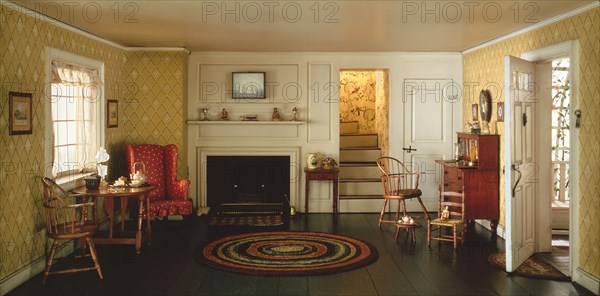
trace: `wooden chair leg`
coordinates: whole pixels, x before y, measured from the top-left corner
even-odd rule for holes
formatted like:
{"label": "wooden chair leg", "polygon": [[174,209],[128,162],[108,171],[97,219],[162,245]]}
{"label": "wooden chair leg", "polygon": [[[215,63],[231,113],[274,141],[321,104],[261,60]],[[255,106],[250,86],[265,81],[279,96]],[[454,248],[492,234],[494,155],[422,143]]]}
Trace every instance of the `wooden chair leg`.
{"label": "wooden chair leg", "polygon": [[468,230],[466,226],[466,223],[463,223],[462,225],[461,242],[463,245],[466,237],[466,235]]}
{"label": "wooden chair leg", "polygon": [[99,262],[98,261],[96,250],[92,240],[90,237],[86,237],[86,240],[89,247],[91,256],[94,264],[95,269],[96,269],[100,279],[103,279],[103,277]]}
{"label": "wooden chair leg", "polygon": [[427,226],[427,247],[430,248],[431,236],[431,224],[429,220],[428,219]]}
{"label": "wooden chair leg", "polygon": [[[398,202],[396,212],[395,218],[395,222],[396,222],[400,219],[399,215],[400,209],[401,204],[399,200]],[[406,216],[406,214],[403,215]]]}
{"label": "wooden chair leg", "polygon": [[425,217],[429,222],[430,218],[430,217],[427,210],[422,201],[420,197],[417,197],[418,202],[419,202],[421,207],[422,207]]}
{"label": "wooden chair leg", "polygon": [[404,199],[400,200],[402,201],[403,212],[404,216],[407,216],[407,212],[406,208],[405,201]]}
{"label": "wooden chair leg", "polygon": [[454,224],[453,227],[453,242],[454,248],[456,251],[457,247],[457,224]]}
{"label": "wooden chair leg", "polygon": [[385,211],[388,201],[387,199],[384,199],[383,207],[382,208],[379,219],[378,223],[378,227],[380,228],[382,223],[385,212]]}
{"label": "wooden chair leg", "polygon": [[42,283],[45,284],[48,276],[50,272],[51,266],[53,265],[55,253],[59,243],[57,239],[54,239],[50,252],[48,260],[47,258],[46,268],[44,272]]}

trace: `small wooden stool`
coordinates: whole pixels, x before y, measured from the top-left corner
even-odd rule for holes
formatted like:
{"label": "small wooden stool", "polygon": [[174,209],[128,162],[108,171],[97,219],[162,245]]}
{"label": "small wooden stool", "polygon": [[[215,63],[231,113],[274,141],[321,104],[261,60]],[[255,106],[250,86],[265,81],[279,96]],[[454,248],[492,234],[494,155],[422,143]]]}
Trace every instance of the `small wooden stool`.
{"label": "small wooden stool", "polygon": [[411,223],[405,222],[396,222],[395,225],[396,229],[395,234],[395,239],[397,240],[399,233],[400,229],[402,228],[407,230],[410,235],[412,239],[413,244],[414,243],[416,242],[415,229],[415,228],[420,227],[422,225],[415,221],[416,222]]}

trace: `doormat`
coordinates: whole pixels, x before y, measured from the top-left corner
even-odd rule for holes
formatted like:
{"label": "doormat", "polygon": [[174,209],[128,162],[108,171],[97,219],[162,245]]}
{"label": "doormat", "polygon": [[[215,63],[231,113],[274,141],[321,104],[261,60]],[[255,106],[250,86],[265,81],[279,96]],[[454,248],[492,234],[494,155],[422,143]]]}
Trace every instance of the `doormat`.
{"label": "doormat", "polygon": [[[514,271],[510,273],[524,277],[560,281],[570,281],[571,279],[549,264],[530,256],[525,262]],[[488,262],[493,266],[504,271],[506,270],[506,260],[505,262],[506,255],[504,251],[491,254],[488,258]]]}
{"label": "doormat", "polygon": [[209,226],[279,226],[284,224],[283,215],[279,214],[275,214],[273,215],[223,215],[213,216],[209,218]]}
{"label": "doormat", "polygon": [[281,276],[300,275],[318,275],[342,272],[366,266],[378,260],[378,250],[368,242],[340,235],[316,232],[260,232],[229,236],[212,242],[196,251],[196,259],[208,266],[221,270],[244,274]]}

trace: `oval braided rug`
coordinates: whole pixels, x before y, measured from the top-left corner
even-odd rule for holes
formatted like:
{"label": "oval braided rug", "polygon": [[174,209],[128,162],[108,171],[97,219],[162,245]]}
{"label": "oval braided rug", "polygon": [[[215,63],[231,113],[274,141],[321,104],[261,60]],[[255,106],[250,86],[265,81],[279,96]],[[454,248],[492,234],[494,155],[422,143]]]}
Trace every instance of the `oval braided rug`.
{"label": "oval braided rug", "polygon": [[341,272],[365,266],[374,262],[378,259],[378,250],[368,242],[340,235],[316,232],[261,232],[229,236],[212,242],[197,251],[196,258],[208,266],[222,270],[239,273],[261,275],[315,275]]}

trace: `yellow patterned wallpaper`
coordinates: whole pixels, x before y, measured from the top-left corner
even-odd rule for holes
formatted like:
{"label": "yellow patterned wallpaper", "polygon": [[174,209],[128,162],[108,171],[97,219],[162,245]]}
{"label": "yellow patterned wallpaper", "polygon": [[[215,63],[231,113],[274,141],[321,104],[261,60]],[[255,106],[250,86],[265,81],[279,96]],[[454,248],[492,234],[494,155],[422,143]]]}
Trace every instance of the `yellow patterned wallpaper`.
{"label": "yellow patterned wallpaper", "polygon": [[376,126],[376,86],[377,84],[375,71],[340,71],[340,121],[358,121],[359,133],[377,133]]}
{"label": "yellow patterned wallpaper", "polygon": [[125,83],[129,90],[127,95],[123,97],[122,104],[124,113],[123,122],[127,133],[125,142],[140,144],[144,143],[165,145],[170,144],[176,144],[179,152],[178,165],[178,178],[187,177],[187,145],[186,141],[187,136],[184,109],[187,104],[187,79],[184,79],[187,74],[187,52],[157,52],[135,51],[127,53]]}
{"label": "yellow patterned wallpaper", "polygon": [[381,155],[384,156],[389,155],[389,81],[389,70],[377,70],[376,73],[376,122],[378,134],[378,142],[381,149]]}
{"label": "yellow patterned wallpaper", "polygon": [[374,133],[378,134],[378,145],[381,149],[383,155],[388,155],[388,140],[389,136],[388,119],[388,70],[347,70],[340,72],[340,121],[358,121],[359,133]]}
{"label": "yellow patterned wallpaper", "polygon": [[[125,143],[153,142],[158,143],[176,143],[181,152],[186,147],[183,118],[186,93],[187,56],[183,53],[163,52],[156,53],[130,52],[88,38],[0,5],[0,111],[0,232],[0,282],[18,270],[45,256],[45,249],[48,243],[45,237],[41,199],[41,183],[38,178],[44,174],[45,167],[44,150],[44,133],[45,47],[53,47],[105,62],[105,98],[119,100],[121,113],[118,127],[106,129],[106,146],[111,156],[109,178],[113,178],[125,170],[115,165],[124,160],[123,147]],[[16,91],[33,93],[33,134],[8,136],[8,116],[7,95],[9,91]],[[180,164],[186,164],[185,154],[180,152]],[[186,176],[185,166],[180,165],[179,175]],[[142,113],[149,113],[148,122]],[[139,73],[134,79],[132,73]]]}
{"label": "yellow patterned wallpaper", "polygon": [[[580,67],[579,72],[580,82],[578,90],[580,102],[576,102],[583,113],[579,141],[580,148],[579,171],[579,229],[580,245],[579,249],[580,267],[600,279],[600,223],[600,188],[598,182],[600,178],[600,113],[600,9],[597,8],[560,21],[464,55],[463,60],[463,82],[468,83],[478,83],[480,88],[488,83],[503,86],[504,72],[504,55],[520,56],[522,52],[534,50],[566,41],[579,39],[580,45]],[[463,108],[464,120],[470,119],[470,108],[478,93],[472,94],[465,88],[464,93]],[[504,180],[501,178],[501,224],[504,224]],[[503,135],[504,129],[503,122],[498,124],[498,133]],[[504,101],[503,94],[493,101]],[[496,121],[496,115],[493,111],[492,123]],[[503,147],[501,147],[500,157],[503,158]]]}

